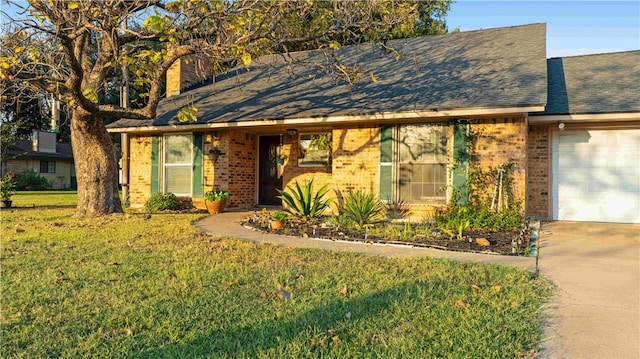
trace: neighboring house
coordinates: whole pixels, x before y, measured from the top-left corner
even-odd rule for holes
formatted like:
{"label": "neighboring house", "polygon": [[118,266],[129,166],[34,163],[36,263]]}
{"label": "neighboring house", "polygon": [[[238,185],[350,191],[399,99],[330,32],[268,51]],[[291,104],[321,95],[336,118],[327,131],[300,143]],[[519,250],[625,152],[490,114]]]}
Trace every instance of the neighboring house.
{"label": "neighboring house", "polygon": [[71,146],[69,143],[58,143],[56,140],[56,134],[54,133],[39,131],[34,131],[31,140],[15,140],[9,150],[2,155],[2,175],[8,172],[13,172],[17,174],[28,172],[35,173],[48,179],[53,184],[52,189],[75,189],[77,186]]}
{"label": "neighboring house", "polygon": [[[454,187],[466,184],[469,145],[482,170],[494,169],[501,164],[513,163],[513,190],[527,214],[545,219],[594,220],[590,217],[565,217],[564,204],[572,201],[564,196],[565,155],[557,155],[560,139],[558,124],[562,121],[568,134],[579,123],[582,131],[611,129],[635,149],[634,159],[640,158],[640,69],[640,51],[606,55],[597,61],[587,61],[593,68],[583,69],[578,58],[546,60],[546,24],[535,24],[388,41],[385,45],[372,44],[344,47],[335,53],[359,79],[351,86],[342,81],[337,66],[332,73],[308,63],[330,63],[334,58],[319,51],[294,53],[292,63],[277,55],[255,59],[249,69],[238,69],[204,82],[196,76],[195,65],[178,62],[167,74],[167,98],[161,102],[155,120],[121,120],[109,125],[109,132],[121,133],[129,148],[130,203],[141,206],[153,192],[163,191],[193,198],[196,206],[202,206],[204,192],[217,186],[230,192],[229,207],[238,209],[281,204],[276,192],[299,180],[314,179],[318,186],[328,182],[339,199],[347,192],[360,189],[374,192],[383,200],[402,200],[411,204],[414,218],[432,213],[434,208],[448,204]],[[627,187],[630,207],[606,220],[640,223],[640,178],[630,164],[612,183],[628,177],[637,179]],[[331,134],[332,151],[308,148],[311,135]],[[177,120],[178,111],[190,104],[198,109],[196,122],[182,123]],[[570,68],[590,74],[574,83]],[[212,150],[221,154],[214,164]],[[558,85],[558,77],[564,76],[565,84]],[[607,65],[609,56],[617,60]],[[565,60],[564,69],[556,65]],[[581,201],[596,202],[582,196]],[[589,96],[598,93],[596,100]]]}

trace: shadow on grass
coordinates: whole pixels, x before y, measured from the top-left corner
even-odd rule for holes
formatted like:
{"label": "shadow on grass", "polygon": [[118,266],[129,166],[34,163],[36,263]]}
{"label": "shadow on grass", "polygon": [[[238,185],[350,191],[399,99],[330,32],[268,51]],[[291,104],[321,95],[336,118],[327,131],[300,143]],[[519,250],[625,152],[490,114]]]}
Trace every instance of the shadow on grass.
{"label": "shadow on grass", "polygon": [[[334,344],[332,337],[336,336],[340,338],[338,345],[348,345],[347,351],[354,354],[365,346],[369,349],[376,350],[374,338],[371,343],[364,343],[354,337],[353,333],[361,333],[375,328],[378,323],[371,318],[381,315],[395,303],[410,300],[414,302],[419,299],[426,302],[444,301],[444,297],[423,299],[423,295],[435,296],[446,291],[433,289],[445,287],[450,284],[439,280],[435,282],[422,282],[408,283],[380,292],[356,297],[350,299],[332,298],[317,304],[315,308],[289,318],[274,318],[264,321],[215,330],[200,335],[189,341],[177,344],[173,344],[139,353],[139,357],[186,357],[215,355],[221,357],[253,357],[264,356],[270,349],[276,349],[274,354],[281,356],[304,356],[329,355]],[[274,303],[272,308],[274,312],[283,306],[296,306],[295,293],[294,299],[286,303],[279,301]],[[312,339],[326,338],[324,345],[313,345]],[[391,327],[399,326],[403,323],[384,322]],[[376,328],[374,336],[387,331],[383,329]],[[380,344],[376,351],[383,351],[387,345]],[[244,313],[229,313],[230,317]],[[347,318],[349,311],[351,316]]]}

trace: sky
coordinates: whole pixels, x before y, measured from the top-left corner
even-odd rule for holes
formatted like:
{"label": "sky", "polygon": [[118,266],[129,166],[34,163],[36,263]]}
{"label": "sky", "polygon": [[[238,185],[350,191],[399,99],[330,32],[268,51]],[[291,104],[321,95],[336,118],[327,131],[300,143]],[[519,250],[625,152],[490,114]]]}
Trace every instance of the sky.
{"label": "sky", "polygon": [[[579,0],[557,1],[523,0],[456,0],[446,18],[447,24],[450,30],[457,28],[464,31],[537,23],[547,23],[547,58],[633,50],[640,50],[640,0],[612,1]],[[5,4],[2,10],[9,10]]]}
{"label": "sky", "polygon": [[458,28],[463,31],[536,23],[547,23],[547,58],[633,50],[640,50],[640,0],[616,1],[597,1],[581,0],[559,1],[545,1],[523,0],[519,1],[503,0],[494,1],[476,0],[456,0],[446,18],[449,31]]}

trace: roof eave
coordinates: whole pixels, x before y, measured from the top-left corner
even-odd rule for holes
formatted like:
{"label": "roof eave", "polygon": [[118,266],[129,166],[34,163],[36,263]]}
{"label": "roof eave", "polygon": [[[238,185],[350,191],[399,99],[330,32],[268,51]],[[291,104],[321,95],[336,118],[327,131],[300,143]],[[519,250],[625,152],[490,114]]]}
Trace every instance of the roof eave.
{"label": "roof eave", "polygon": [[380,112],[368,114],[356,114],[332,116],[321,116],[296,118],[256,120],[236,122],[230,122],[195,124],[173,124],[158,126],[144,126],[113,128],[107,130],[111,133],[142,133],[174,131],[211,130],[234,128],[247,128],[267,126],[329,124],[343,124],[348,123],[353,124],[394,122],[403,120],[428,119],[440,119],[445,118],[502,115],[537,112],[545,111],[545,104],[536,104],[510,107],[494,107],[420,110],[400,112]]}
{"label": "roof eave", "polygon": [[592,122],[623,121],[640,121],[640,112],[612,112],[608,113],[594,113],[572,114],[530,114],[529,121],[530,124],[538,124],[558,122]]}

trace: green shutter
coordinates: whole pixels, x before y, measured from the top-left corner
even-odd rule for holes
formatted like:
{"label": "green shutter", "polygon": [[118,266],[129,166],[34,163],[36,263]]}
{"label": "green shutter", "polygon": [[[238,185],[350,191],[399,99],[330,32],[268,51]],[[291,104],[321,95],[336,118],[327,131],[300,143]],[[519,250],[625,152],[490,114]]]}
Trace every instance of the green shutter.
{"label": "green shutter", "polygon": [[203,133],[199,132],[193,134],[193,170],[192,197],[196,198],[200,198],[204,197],[203,174]]}
{"label": "green shutter", "polygon": [[392,201],[393,199],[393,126],[380,126],[380,169],[379,198],[384,201]]}
{"label": "green shutter", "polygon": [[152,195],[160,191],[159,180],[159,164],[160,160],[159,159],[160,155],[159,151],[160,147],[160,136],[151,136],[151,165],[150,188]]}
{"label": "green shutter", "polygon": [[469,124],[454,124],[453,149],[453,153],[454,167],[452,175],[452,184],[455,190],[459,191],[459,197],[455,204],[459,205],[464,205],[468,204],[468,193],[467,176],[469,157],[467,142],[469,134]]}

